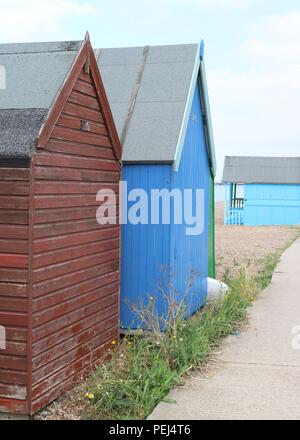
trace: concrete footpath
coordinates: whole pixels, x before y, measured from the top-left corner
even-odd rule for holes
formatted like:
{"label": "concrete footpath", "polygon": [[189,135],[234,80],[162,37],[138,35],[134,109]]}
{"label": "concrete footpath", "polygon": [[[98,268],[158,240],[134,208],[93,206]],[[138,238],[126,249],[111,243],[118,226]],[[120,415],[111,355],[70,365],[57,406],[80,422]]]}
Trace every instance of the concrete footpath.
{"label": "concrete footpath", "polygon": [[149,420],[273,420],[300,419],[300,240],[297,240],[284,254],[276,270],[271,284],[261,295],[249,312],[249,328],[239,336],[230,336],[225,342],[220,353],[216,354],[215,359],[206,377],[197,373],[182,387],[172,391],[168,398],[176,401],[176,404],[160,403]]}

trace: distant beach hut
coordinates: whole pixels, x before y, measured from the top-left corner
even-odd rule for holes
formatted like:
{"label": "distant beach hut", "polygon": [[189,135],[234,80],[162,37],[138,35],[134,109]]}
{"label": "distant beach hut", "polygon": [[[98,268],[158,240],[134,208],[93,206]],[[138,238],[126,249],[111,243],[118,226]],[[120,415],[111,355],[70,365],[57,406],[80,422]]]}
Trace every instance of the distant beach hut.
{"label": "distant beach hut", "polygon": [[[225,224],[230,225],[245,225],[249,226],[270,225],[296,225],[300,224],[300,158],[292,157],[226,157],[223,177],[223,181],[226,186],[225,197]],[[243,187],[242,196],[240,188],[241,184]]]}
{"label": "distant beach hut", "polygon": [[96,52],[99,66],[112,111],[123,147],[123,179],[128,185],[128,192],[137,188],[145,190],[150,199],[152,189],[166,190],[204,189],[204,204],[203,208],[204,228],[200,235],[192,236],[186,235],[187,223],[179,224],[163,224],[161,216],[158,224],[142,224],[134,225],[129,222],[123,226],[122,239],[121,323],[124,328],[136,328],[141,324],[127,304],[146,303],[149,296],[155,297],[157,312],[163,316],[165,305],[159,290],[161,278],[165,278],[165,286],[168,290],[169,275],[165,271],[175,274],[171,281],[182,299],[189,283],[191,271],[197,274],[186,298],[190,313],[194,312],[206,302],[208,276],[214,278],[215,271],[214,256],[214,192],[215,156],[203,57],[204,53],[204,44],[183,45],[111,49],[101,49]]}

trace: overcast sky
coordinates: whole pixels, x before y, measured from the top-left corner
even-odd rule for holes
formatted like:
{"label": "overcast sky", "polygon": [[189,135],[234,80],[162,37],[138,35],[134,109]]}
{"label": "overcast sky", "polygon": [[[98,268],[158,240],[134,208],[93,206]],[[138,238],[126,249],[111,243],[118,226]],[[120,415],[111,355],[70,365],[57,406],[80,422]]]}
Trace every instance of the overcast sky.
{"label": "overcast sky", "polygon": [[218,178],[222,173],[224,155],[300,155],[300,128],[299,117],[300,93],[300,0],[88,0],[84,1],[74,0],[0,0],[0,42],[14,42],[82,39],[86,30],[90,31],[92,42],[95,47],[108,47],[199,42],[203,37],[206,45],[206,62],[219,171]]}

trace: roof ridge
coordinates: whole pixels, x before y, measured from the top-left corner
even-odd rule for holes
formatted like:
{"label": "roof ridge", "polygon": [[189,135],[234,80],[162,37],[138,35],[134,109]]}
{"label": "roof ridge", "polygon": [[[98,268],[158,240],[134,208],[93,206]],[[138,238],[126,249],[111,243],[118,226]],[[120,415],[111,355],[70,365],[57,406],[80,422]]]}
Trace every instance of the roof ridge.
{"label": "roof ridge", "polygon": [[122,147],[123,146],[124,146],[126,139],[129,127],[132,117],[137,99],[140,88],[143,75],[149,52],[149,46],[145,46],[144,48],[142,57],[134,86],[133,87],[132,93],[128,109],[127,116],[125,121],[120,139]]}
{"label": "roof ridge", "polygon": [[252,183],[261,184],[300,184],[300,156],[226,156],[223,174],[223,182],[232,183],[241,183],[248,184]]}
{"label": "roof ridge", "polygon": [[44,42],[22,43],[6,43],[0,44],[0,56],[11,55],[28,55],[49,53],[72,52],[78,51],[83,40],[65,40],[67,41]]}

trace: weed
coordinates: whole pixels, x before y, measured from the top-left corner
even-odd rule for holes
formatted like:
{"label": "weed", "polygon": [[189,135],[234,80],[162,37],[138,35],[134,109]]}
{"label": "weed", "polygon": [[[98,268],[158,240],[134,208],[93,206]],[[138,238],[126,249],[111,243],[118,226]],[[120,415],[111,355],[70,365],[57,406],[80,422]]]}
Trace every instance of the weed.
{"label": "weed", "polygon": [[141,310],[134,308],[140,320],[144,322],[147,329],[152,331],[146,333],[141,331],[130,337],[126,337],[115,350],[110,361],[100,367],[91,379],[89,391],[94,398],[91,402],[97,418],[122,420],[131,419],[145,419],[164,398],[173,387],[181,384],[186,373],[204,364],[226,336],[235,332],[246,317],[248,308],[261,290],[270,283],[274,269],[281,255],[277,253],[268,257],[261,262],[261,272],[254,278],[249,277],[246,270],[241,270],[237,277],[229,280],[229,274],[225,273],[230,288],[229,293],[221,300],[205,308],[191,318],[185,319],[186,313],[184,300],[177,301],[173,293],[169,299],[167,318],[163,322],[164,332],[161,332],[162,324],[161,317],[157,317],[154,312],[155,308],[153,297],[149,306]]}

